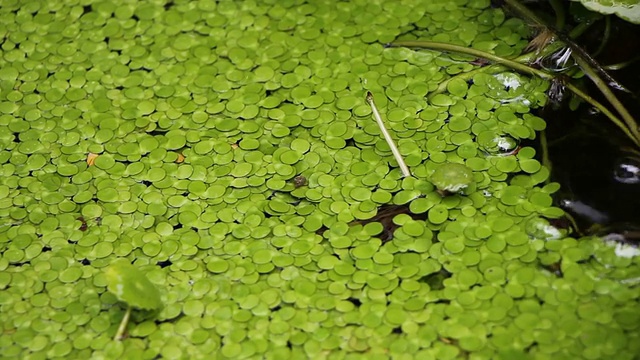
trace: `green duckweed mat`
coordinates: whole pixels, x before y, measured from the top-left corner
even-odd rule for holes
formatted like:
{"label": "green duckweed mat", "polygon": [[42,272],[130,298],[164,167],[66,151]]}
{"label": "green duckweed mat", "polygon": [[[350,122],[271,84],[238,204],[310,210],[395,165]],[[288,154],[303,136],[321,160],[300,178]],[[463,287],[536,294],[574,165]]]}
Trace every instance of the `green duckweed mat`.
{"label": "green duckweed mat", "polygon": [[[478,71],[469,82],[455,76],[481,67],[468,56],[383,46],[396,39],[424,39],[473,47],[510,58],[520,55],[532,30],[484,0],[378,1],[267,0],[255,1],[26,1],[2,0],[0,14],[0,355],[8,359],[301,359],[455,359],[632,359],[640,354],[640,273],[638,249],[596,238],[577,239],[553,225],[564,213],[551,202],[558,188],[529,146],[514,149],[546,126],[530,109],[544,105],[547,82],[508,72],[492,75]],[[134,309],[123,340],[112,339],[128,306],[107,289],[106,267],[118,259],[127,259],[160,291],[162,308],[156,311]],[[428,180],[440,163],[461,163],[473,170],[474,182],[462,193],[442,197]],[[377,125],[364,96],[370,91],[413,176],[404,179]],[[372,221],[383,205],[406,205],[415,215],[401,214],[391,218],[396,230],[389,240],[382,222]]]}

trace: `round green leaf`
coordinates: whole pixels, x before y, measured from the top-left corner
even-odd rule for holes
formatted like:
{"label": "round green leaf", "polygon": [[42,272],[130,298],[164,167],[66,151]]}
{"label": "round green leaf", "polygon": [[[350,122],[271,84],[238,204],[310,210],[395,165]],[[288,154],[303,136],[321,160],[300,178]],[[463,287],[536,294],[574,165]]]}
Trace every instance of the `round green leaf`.
{"label": "round green leaf", "polygon": [[116,261],[107,267],[105,271],[107,282],[107,288],[112,293],[120,300],[133,307],[151,310],[160,308],[162,305],[160,298],[160,293],[156,286],[150,282],[144,274],[126,260],[122,259]]}

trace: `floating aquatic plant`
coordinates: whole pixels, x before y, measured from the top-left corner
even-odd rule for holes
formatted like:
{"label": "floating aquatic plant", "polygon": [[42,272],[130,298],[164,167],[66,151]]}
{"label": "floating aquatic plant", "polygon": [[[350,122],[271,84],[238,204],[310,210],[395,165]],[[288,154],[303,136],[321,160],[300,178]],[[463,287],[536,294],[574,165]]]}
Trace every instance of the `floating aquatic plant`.
{"label": "floating aquatic plant", "polygon": [[462,164],[450,163],[446,163],[441,165],[435,170],[430,179],[430,180],[442,195],[463,191],[474,181],[473,172],[470,168]]}
{"label": "floating aquatic plant", "polygon": [[[501,68],[502,78],[476,71],[486,68],[467,55],[384,47],[394,40],[427,40],[473,47],[516,59],[527,44],[528,27],[484,0],[453,3],[447,0],[342,2],[120,1],[80,3],[3,1],[0,11],[2,44],[0,71],[0,303],[3,327],[0,352],[6,358],[238,358],[407,357],[450,359],[458,357],[523,358],[527,355],[562,358],[601,357],[632,358],[639,352],[637,294],[627,280],[635,278],[640,257],[616,257],[614,248],[592,239],[551,238],[527,230],[530,219],[553,219],[564,215],[551,201],[558,185],[546,184],[549,174],[531,147],[494,153],[494,139],[533,140],[546,124],[530,110],[545,103],[547,81]],[[443,163],[463,164],[473,171],[474,181],[462,195],[440,196],[429,178]],[[405,176],[364,95],[375,94],[375,106],[412,176]],[[162,288],[162,307],[147,321],[133,309],[141,298],[140,309],[160,306],[149,284]],[[118,264],[109,279],[105,270],[117,259],[145,272],[128,280],[130,266]],[[124,288],[143,289],[144,294],[119,293],[110,281],[121,277]],[[384,224],[374,219],[387,208],[410,210],[391,213]],[[121,326],[124,312],[119,299],[125,301],[133,320]],[[506,88],[501,80],[517,79],[520,85]]]}
{"label": "floating aquatic plant", "polygon": [[134,266],[125,260],[120,260],[111,264],[105,271],[108,290],[115,295],[117,299],[127,304],[127,308],[114,338],[116,340],[121,340],[124,334],[133,308],[148,310],[158,310],[162,305],[160,298],[160,293],[156,287]]}
{"label": "floating aquatic plant", "polygon": [[412,176],[398,149],[393,139],[386,128],[377,108],[372,93],[368,92],[366,97],[367,101],[371,106],[373,115],[388,145],[392,152],[394,157],[398,164],[404,176]]}
{"label": "floating aquatic plant", "polygon": [[590,10],[604,14],[614,14],[625,20],[636,24],[640,24],[640,4],[636,1],[624,1],[616,0],[612,1],[594,0],[572,0],[580,3]]}

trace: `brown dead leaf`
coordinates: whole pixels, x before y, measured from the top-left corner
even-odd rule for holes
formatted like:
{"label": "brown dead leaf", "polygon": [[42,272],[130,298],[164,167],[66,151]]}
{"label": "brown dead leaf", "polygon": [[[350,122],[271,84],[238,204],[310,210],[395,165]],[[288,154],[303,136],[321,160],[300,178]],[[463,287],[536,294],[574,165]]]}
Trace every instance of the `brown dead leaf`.
{"label": "brown dead leaf", "polygon": [[95,161],[95,159],[100,155],[92,153],[88,153],[86,163],[87,161],[88,166],[90,166],[94,165]]}
{"label": "brown dead leaf", "polygon": [[535,50],[536,54],[543,48],[554,40],[554,36],[553,32],[546,28],[541,31],[533,38],[525,48],[525,51],[530,51]]}

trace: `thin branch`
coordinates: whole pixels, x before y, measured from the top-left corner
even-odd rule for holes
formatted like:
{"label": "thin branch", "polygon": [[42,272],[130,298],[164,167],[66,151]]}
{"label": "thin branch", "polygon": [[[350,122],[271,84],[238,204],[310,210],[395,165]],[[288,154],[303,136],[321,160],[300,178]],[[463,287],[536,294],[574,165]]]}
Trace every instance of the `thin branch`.
{"label": "thin branch", "polygon": [[452,44],[429,41],[398,41],[388,45],[395,47],[401,46],[408,47],[417,47],[455,52],[472,55],[477,57],[484,58],[509,67],[520,72],[538,76],[544,79],[551,80],[555,76],[541,70],[533,68],[524,64],[511,60],[483,51]]}
{"label": "thin branch", "polygon": [[[445,91],[448,83],[454,79],[461,79],[465,81],[472,79],[475,74],[480,73],[495,74],[507,70],[507,68],[499,64],[493,64],[487,66],[478,68],[449,78],[440,83],[437,89],[432,93],[440,93]],[[525,64],[534,62],[562,48],[564,44],[560,42],[555,42],[550,44],[540,51],[533,51],[522,55],[512,60],[514,61]],[[570,35],[572,38],[581,35],[585,31],[594,23],[590,22],[582,22],[571,31]]]}
{"label": "thin branch", "polygon": [[638,146],[640,146],[640,137],[637,136],[637,129],[630,129],[616,116],[606,107],[596,100],[594,99],[574,85],[570,83],[563,84],[570,90],[587,102],[596,108],[606,116],[618,127]]}
{"label": "thin branch", "polygon": [[[505,3],[512,9],[518,13],[518,15],[537,25],[541,25],[549,29],[563,42],[573,51],[573,56],[577,63],[583,71],[593,82],[619,114],[627,125],[636,143],[640,140],[640,131],[633,117],[611,90],[609,86],[614,86],[629,93],[629,91],[620,84],[604,69],[581,47],[566,35],[550,26],[546,24],[531,11],[517,0],[505,0]],[[610,84],[605,83],[598,74],[602,75]]]}
{"label": "thin branch", "polygon": [[376,106],[374,102],[373,96],[371,92],[367,92],[366,100],[370,105],[375,119],[398,164],[402,172],[404,177],[408,177],[412,175],[409,170],[393,140],[390,134],[387,130],[384,124]]}
{"label": "thin branch", "polygon": [[580,237],[584,236],[584,234],[580,229],[576,221],[572,215],[567,211],[565,211],[564,214],[571,224],[571,225],[575,230]]}
{"label": "thin branch", "polygon": [[553,9],[555,13],[556,17],[556,28],[560,30],[564,29],[565,21],[565,14],[563,1],[559,0],[550,0],[549,3]]}
{"label": "thin branch", "polygon": [[[605,20],[605,27],[602,38],[599,45],[598,49],[594,52],[593,56],[597,56],[603,51],[607,44],[609,40],[611,33],[611,17],[606,15]],[[611,70],[605,67],[604,66],[605,70]]]}
{"label": "thin branch", "polygon": [[635,62],[636,62],[640,61],[640,55],[636,57],[619,63],[607,65],[603,67],[609,70],[620,70],[626,67],[631,65]]}
{"label": "thin branch", "polygon": [[127,325],[129,320],[132,309],[131,305],[127,305],[127,309],[119,326],[116,335],[115,333],[114,341],[118,341],[122,339],[126,330]]}
{"label": "thin branch", "polygon": [[577,63],[582,69],[585,74],[589,77],[602,93],[605,97],[617,111],[621,116],[629,128],[635,139],[640,139],[640,132],[636,123],[633,117],[610,89],[609,87],[585,61],[582,57],[575,57]]}
{"label": "thin branch", "polygon": [[574,58],[582,58],[584,65],[590,67],[594,74],[600,73],[611,85],[626,92],[632,93],[617,81],[588,54],[583,48],[579,46],[568,36],[564,33],[556,29],[552,26],[544,23],[541,19],[525,6],[521,4],[518,0],[504,0],[504,3],[521,17],[525,19],[529,22],[537,26],[545,27],[553,32],[557,38],[563,42],[572,50]]}
{"label": "thin branch", "polygon": [[[543,130],[540,134],[540,144],[542,151],[542,164],[550,170],[552,170],[552,164],[549,155],[548,144],[545,130]],[[550,181],[548,177],[547,182]]]}
{"label": "thin branch", "polygon": [[[528,74],[534,75],[547,80],[553,80],[556,76],[541,70],[533,68],[527,65],[479,50],[451,44],[428,41],[400,41],[390,44],[390,46],[396,46],[417,47],[455,52],[472,55],[483,58],[485,58],[510,67],[515,70]],[[636,137],[634,131],[629,129],[624,123],[602,104],[585,93],[573,84],[565,82],[564,85],[570,90],[603,113],[631,139],[636,145],[640,146],[640,136]]]}

